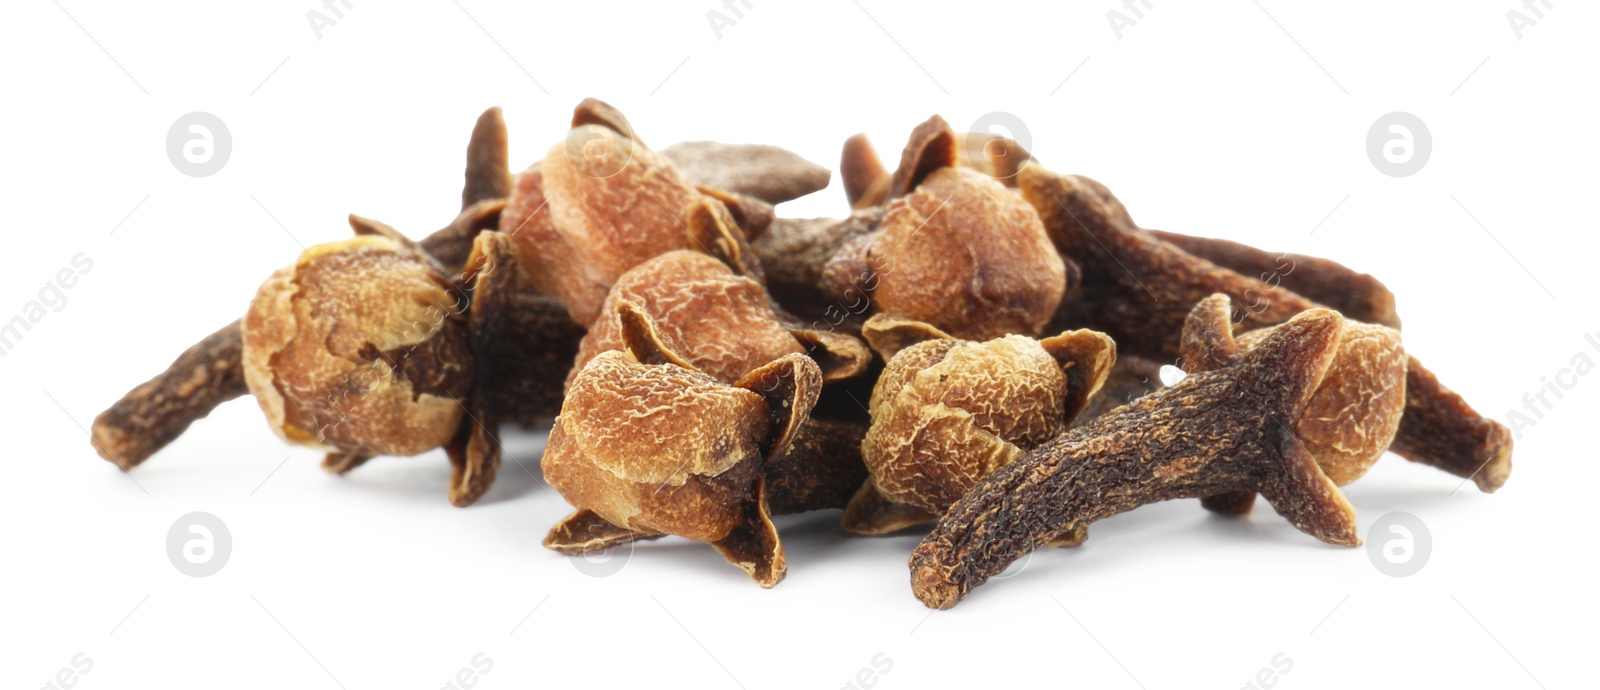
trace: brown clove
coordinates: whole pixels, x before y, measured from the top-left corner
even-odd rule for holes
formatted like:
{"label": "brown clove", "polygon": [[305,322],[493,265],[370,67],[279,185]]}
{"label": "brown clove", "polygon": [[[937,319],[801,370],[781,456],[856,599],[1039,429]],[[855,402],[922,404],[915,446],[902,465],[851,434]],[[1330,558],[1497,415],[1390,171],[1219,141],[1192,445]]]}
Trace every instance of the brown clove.
{"label": "brown clove", "polygon": [[[164,372],[131,390],[93,420],[91,442],[101,456],[126,471],[137,466],[181,435],[194,422],[205,417],[220,404],[246,394],[241,354],[240,322],[235,320],[186,350]],[[506,141],[505,123],[498,107],[485,111],[478,120],[468,144],[462,211],[453,222],[418,243],[451,276],[459,276],[470,254],[477,233],[497,226],[505,200],[487,195],[504,192],[510,175],[504,166]],[[551,342],[567,342],[565,354],[569,358],[580,334],[558,317],[565,311],[553,299],[529,295],[521,298],[527,326],[551,334]],[[531,424],[538,417],[549,417],[560,407],[558,399],[552,406],[549,393],[537,393],[523,398],[514,411],[517,420]],[[548,371],[535,370],[520,385],[548,377]]]}
{"label": "brown clove", "polygon": [[957,139],[946,122],[936,116],[914,129],[896,173],[889,181],[883,210],[861,210],[842,221],[777,221],[751,243],[764,266],[774,267],[768,281],[774,295],[789,309],[814,320],[818,329],[852,330],[873,313],[887,313],[922,321],[961,338],[985,340],[1012,333],[1038,336],[1064,292],[1065,268],[1030,206],[986,174],[958,165]]}
{"label": "brown clove", "polygon": [[[1293,421],[1294,432],[1330,480],[1340,487],[1361,478],[1391,445],[1405,409],[1405,384],[1407,361],[1397,330],[1345,319],[1334,358],[1301,417]],[[1197,303],[1183,329],[1183,368],[1190,374],[1230,365],[1283,326],[1270,327],[1233,336],[1230,299],[1219,293]],[[1204,498],[1203,504],[1214,511],[1232,514],[1247,513],[1254,501],[1254,493],[1245,492]]]}
{"label": "brown clove", "polygon": [[[552,529],[544,545],[564,553],[577,553],[635,539],[671,534],[709,543],[764,588],[776,585],[787,573],[784,554],[771,520],[763,464],[785,452],[814,405],[822,386],[820,368],[801,354],[788,354],[754,371],[732,386],[704,373],[673,351],[648,316],[634,304],[622,301],[616,311],[628,350],[599,353],[576,377],[550,435],[541,465],[547,481],[579,510]],[[610,525],[610,530],[596,529],[597,521]]]}
{"label": "brown clove", "polygon": [[[602,303],[603,313],[616,315],[620,303],[631,303],[651,318],[664,341],[696,368],[726,383],[736,382],[752,370],[788,354],[806,353],[819,361],[825,382],[856,376],[865,369],[872,356],[863,343],[848,335],[805,329],[775,308],[761,282],[761,268],[726,209],[714,200],[698,199],[687,220],[689,243],[695,250],[675,250],[644,261],[619,277]],[[583,339],[567,385],[600,352],[624,349],[622,325],[616,318],[597,319]]]}
{"label": "brown clove", "polygon": [[1270,285],[1278,286],[1338,311],[1348,319],[1400,329],[1400,322],[1393,293],[1377,278],[1354,270],[1332,260],[1299,254],[1270,252],[1232,241],[1194,236],[1157,230],[1146,230],[1151,236],[1178,247],[1188,253],[1245,276],[1252,276]]}
{"label": "brown clove", "polygon": [[1337,354],[1343,319],[1335,312],[1314,308],[1292,318],[1231,365],[1185,377],[1182,381],[1114,410],[1039,447],[986,478],[958,501],[912,554],[909,564],[914,595],[931,608],[948,608],[1022,556],[1092,522],[1152,502],[1244,491],[1260,491],[1279,513],[1299,529],[1323,541],[1348,547],[1360,544],[1353,510],[1293,431]]}
{"label": "brown clove", "polygon": [[866,535],[885,534],[936,518],[982,478],[1064,431],[1104,380],[1116,355],[1115,345],[1105,335],[1089,331],[1068,332],[1040,340],[1014,334],[980,343],[957,339],[920,322],[880,314],[867,322],[863,334],[888,363],[873,391],[870,404],[872,423],[861,448],[870,477],[845,510],[843,525],[847,532]]}
{"label": "brown clove", "polygon": [[[1276,325],[1317,304],[1283,287],[1240,274],[1190,254],[1138,228],[1121,203],[1104,186],[1088,178],[1051,172],[1038,165],[1027,165],[1018,175],[1020,192],[1036,207],[1057,247],[1081,269],[1082,281],[1075,293],[1066,296],[1051,328],[1091,328],[1112,335],[1121,351],[1159,361],[1175,361],[1179,355],[1182,326],[1192,306],[1213,293],[1227,294],[1233,302],[1232,322],[1243,332]],[[1512,444],[1509,429],[1482,416],[1438,382],[1414,356],[1408,360],[1408,387],[1406,411],[1392,448],[1409,458],[1479,482],[1480,489],[1490,493],[1509,477]]]}

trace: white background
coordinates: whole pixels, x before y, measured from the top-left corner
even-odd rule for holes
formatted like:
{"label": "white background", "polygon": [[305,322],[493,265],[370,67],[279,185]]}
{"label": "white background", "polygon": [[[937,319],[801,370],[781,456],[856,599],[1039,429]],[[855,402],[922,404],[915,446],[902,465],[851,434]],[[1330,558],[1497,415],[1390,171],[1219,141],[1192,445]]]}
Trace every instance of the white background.
{"label": "white background", "polygon": [[[0,507],[0,679],[6,687],[42,688],[81,651],[94,663],[77,688],[443,688],[481,651],[494,663],[477,688],[682,684],[711,688],[847,688],[880,652],[893,666],[868,680],[878,688],[1014,684],[1109,688],[1246,688],[1278,653],[1293,663],[1276,687],[1593,687],[1595,421],[1600,376],[1584,377],[1518,438],[1513,477],[1496,496],[1392,456],[1347,490],[1364,530],[1389,511],[1410,511],[1428,524],[1433,554],[1419,574],[1397,580],[1377,571],[1365,550],[1328,547],[1296,532],[1261,503],[1246,521],[1211,517],[1191,500],[1153,506],[1095,525],[1085,547],[1036,553],[1017,575],[986,585],[953,611],[932,614],[910,595],[905,559],[919,537],[845,539],[833,511],[780,519],[791,572],[775,590],[760,590],[703,544],[671,539],[639,546],[616,575],[594,578],[538,542],[569,507],[534,475],[542,438],[516,435],[494,491],[469,510],[446,503],[444,454],[377,460],[341,480],[317,469],[318,453],[281,444],[249,398],[229,403],[127,477],[94,455],[83,430],[95,414],[203,335],[239,316],[261,280],[309,244],[347,237],[346,212],[379,218],[419,237],[451,219],[458,204],[464,142],[479,111],[504,105],[518,168],[562,137],[573,104],[590,95],[618,105],[652,146],[702,138],[777,143],[833,168],[845,137],[866,131],[892,162],[909,128],[938,112],[960,130],[992,110],[1020,116],[1043,162],[1107,182],[1144,225],[1330,257],[1381,277],[1399,295],[1406,345],[1483,412],[1500,419],[1581,353],[1600,361],[1582,336],[1600,331],[1595,285],[1596,17],[1594,5],[1560,0],[1518,39],[1505,16],[1521,2],[1359,2],[1311,7],[1282,0],[1160,1],[1117,38],[1106,17],[1121,1],[955,6],[875,0],[758,1],[717,38],[703,2],[504,4],[475,0],[355,4],[317,39],[305,15],[322,1],[145,3],[27,0],[7,4],[0,31],[1,206],[0,319],[11,319],[80,251],[94,267],[0,362],[0,412],[8,442]],[[198,580],[177,572],[165,554],[167,528],[191,510],[217,514],[232,531],[233,556],[218,574]],[[177,172],[164,151],[168,126],[191,110],[217,114],[232,132],[233,156],[217,175],[195,179]],[[1431,161],[1413,177],[1385,177],[1366,157],[1366,132],[1380,114],[1416,113],[1433,134]],[[838,179],[827,191],[779,208],[784,215],[844,215]]]}

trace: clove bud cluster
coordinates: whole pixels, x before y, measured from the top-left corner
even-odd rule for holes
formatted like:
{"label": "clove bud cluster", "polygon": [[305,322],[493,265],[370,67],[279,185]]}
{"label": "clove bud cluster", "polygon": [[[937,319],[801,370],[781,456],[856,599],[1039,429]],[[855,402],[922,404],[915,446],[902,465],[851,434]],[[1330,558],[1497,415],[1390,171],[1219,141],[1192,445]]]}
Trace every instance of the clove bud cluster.
{"label": "clove bud cluster", "polygon": [[[440,448],[452,466],[448,500],[466,507],[490,491],[500,462],[502,426],[553,423],[540,465],[544,478],[575,510],[546,532],[545,547],[568,555],[672,536],[706,543],[763,588],[783,580],[788,563],[773,515],[839,508],[843,532],[884,535],[937,521],[909,558],[911,591],[929,607],[948,608],[1032,549],[1081,544],[1091,522],[1153,502],[1192,497],[1212,511],[1244,516],[1260,497],[1293,526],[1329,544],[1358,545],[1353,507],[1337,487],[1359,480],[1388,451],[1497,490],[1510,477],[1512,443],[1507,428],[1478,414],[1403,345],[1395,297],[1379,280],[1330,260],[1141,227],[1103,183],[1050,170],[1013,140],[955,132],[937,115],[913,128],[892,172],[862,134],[846,140],[839,168],[846,197],[839,218],[787,219],[774,206],[827,187],[830,172],[779,147],[698,141],[652,150],[618,109],[592,98],[579,104],[544,157],[512,175],[501,111],[485,111],[470,136],[460,212],[444,228],[418,241],[380,222],[350,215],[354,236],[318,244],[267,278],[239,320],[214,332],[96,418],[90,439],[101,456],[129,472],[225,401],[251,394],[280,439],[324,452],[323,468],[341,475],[378,456],[418,456]],[[1162,386],[1161,365],[1181,367],[1183,380]]]}

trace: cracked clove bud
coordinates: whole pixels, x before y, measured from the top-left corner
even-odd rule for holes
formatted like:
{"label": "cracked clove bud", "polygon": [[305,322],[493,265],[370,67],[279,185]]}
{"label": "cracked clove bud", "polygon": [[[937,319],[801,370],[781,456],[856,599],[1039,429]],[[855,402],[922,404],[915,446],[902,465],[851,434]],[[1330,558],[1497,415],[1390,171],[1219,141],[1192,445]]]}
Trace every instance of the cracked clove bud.
{"label": "cracked clove bud", "polygon": [[243,326],[245,380],[277,435],[292,443],[370,455],[412,455],[441,446],[455,434],[463,413],[457,401],[469,393],[472,373],[465,300],[442,274],[442,269],[425,254],[383,236],[361,235],[347,240],[311,247],[292,265],[274,273],[261,287],[251,304]]}
{"label": "cracked clove bud", "polygon": [[488,231],[480,235],[465,268],[465,281],[473,287],[473,300],[445,276],[439,263],[389,226],[352,216],[356,238],[309,248],[294,264],[274,273],[258,291],[242,324],[244,379],[275,433],[290,443],[327,450],[323,468],[342,475],[377,455],[412,456],[443,446],[453,466],[448,498],[457,506],[471,505],[489,489],[498,468],[500,451],[493,435],[504,413],[493,405],[506,397],[501,383],[519,370],[514,362],[505,362],[504,324],[515,317],[516,295],[524,291],[513,248],[503,236]]}
{"label": "cracked clove bud", "polygon": [[959,166],[956,137],[942,118],[935,116],[914,130],[896,174],[888,182],[887,203],[880,210],[863,210],[842,221],[778,221],[751,242],[763,265],[773,267],[768,283],[777,298],[796,313],[826,320],[831,327],[857,323],[871,313],[889,313],[925,322],[958,337],[984,341],[1011,333],[1035,336],[1042,332],[1065,290],[1065,268],[1032,208],[994,179],[972,168]]}
{"label": "cracked clove bud", "polygon": [[552,529],[544,542],[548,548],[571,554],[667,533],[709,543],[764,588],[776,585],[787,573],[783,550],[771,520],[764,463],[784,453],[816,402],[822,384],[820,368],[801,354],[789,354],[755,370],[732,386],[702,372],[674,352],[639,307],[623,301],[617,311],[628,350],[603,352],[590,361],[573,381],[561,413],[551,431],[541,465],[547,481],[578,510]]}
{"label": "cracked clove bud", "polygon": [[1022,556],[1092,522],[1151,502],[1257,490],[1297,528],[1325,542],[1349,547],[1360,544],[1353,510],[1307,450],[1292,427],[1303,415],[1337,353],[1344,320],[1336,312],[1314,308],[1290,319],[1229,366],[1189,375],[1181,381],[1114,410],[1039,447],[989,476],[960,499],[914,551],[909,563],[913,593],[930,608],[948,608]]}
{"label": "cracked clove bud", "polygon": [[[1080,268],[1082,281],[1076,294],[1068,294],[1051,327],[1083,327],[1103,331],[1115,338],[1120,351],[1160,361],[1174,361],[1180,354],[1180,333],[1191,306],[1214,293],[1227,294],[1234,302],[1233,322],[1245,332],[1279,324],[1318,304],[1279,285],[1246,276],[1190,254],[1136,226],[1119,200],[1101,184],[1086,177],[1054,173],[1038,165],[1026,165],[1018,175],[1019,189],[1039,213],[1057,247]],[[1437,467],[1460,477],[1471,477],[1485,493],[1494,491],[1509,477],[1512,441],[1508,428],[1475,412],[1461,397],[1443,386],[1414,356],[1407,359],[1407,407],[1391,448],[1407,459]]]}
{"label": "cracked clove bud", "polygon": [[1013,334],[980,343],[957,339],[923,323],[878,314],[866,323],[863,334],[888,363],[873,391],[870,404],[872,422],[861,448],[870,477],[847,507],[842,523],[847,532],[865,535],[885,534],[936,518],[980,480],[1035,447],[1061,434],[1104,380],[1117,354],[1110,338],[1092,331],[1068,332],[1041,340]]}

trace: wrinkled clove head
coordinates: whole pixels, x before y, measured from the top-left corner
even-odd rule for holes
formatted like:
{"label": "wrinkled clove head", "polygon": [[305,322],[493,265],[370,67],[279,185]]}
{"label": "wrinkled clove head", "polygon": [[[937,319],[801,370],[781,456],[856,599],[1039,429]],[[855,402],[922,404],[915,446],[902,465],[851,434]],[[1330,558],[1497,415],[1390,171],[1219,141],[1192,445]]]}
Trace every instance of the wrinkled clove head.
{"label": "wrinkled clove head", "polygon": [[979,343],[953,338],[924,324],[880,315],[868,321],[863,333],[888,362],[873,392],[870,404],[872,423],[861,448],[871,479],[846,514],[845,527],[851,532],[877,534],[903,527],[904,510],[889,510],[884,504],[910,506],[936,517],[986,476],[1060,433],[1104,380],[1115,357],[1115,346],[1107,336],[1090,331],[1068,332],[1042,341],[1014,334]]}
{"label": "wrinkled clove head", "polygon": [[[718,381],[733,382],[756,368],[787,354],[804,352],[802,346],[774,315],[764,288],[758,282],[736,274],[719,260],[701,252],[678,250],[650,259],[624,274],[613,287],[603,305],[603,314],[615,315],[619,303],[632,301],[653,318],[669,346],[700,370]],[[598,318],[583,340],[569,384],[591,359],[603,352],[623,349],[622,327],[616,318]]]}
{"label": "wrinkled clove head", "polygon": [[385,236],[366,235],[311,247],[295,263],[276,272],[260,287],[243,322],[243,357],[245,380],[276,434],[292,443],[363,455],[413,455],[444,445],[455,433],[464,410],[458,400],[470,393],[472,360],[463,300],[436,262],[415,248]]}
{"label": "wrinkled clove head", "polygon": [[822,384],[818,364],[800,354],[785,355],[729,385],[697,370],[668,347],[652,320],[636,305],[623,301],[617,312],[627,350],[604,352],[589,362],[575,379],[549,437],[541,464],[546,480],[580,510],[550,532],[546,546],[577,553],[588,548],[573,541],[573,525],[600,520],[637,538],[671,534],[707,542],[764,587],[774,586],[786,573],[782,548],[770,519],[763,466],[789,449],[816,402]]}
{"label": "wrinkled clove head", "polygon": [[576,109],[569,134],[550,149],[545,159],[518,175],[501,218],[500,230],[519,244],[519,253],[542,290],[560,296],[577,323],[594,323],[611,284],[628,269],[660,253],[688,247],[683,224],[692,203],[701,196],[676,170],[667,158],[643,145],[621,114],[605,104],[589,98]]}
{"label": "wrinkled clove head", "polygon": [[1142,397],[1042,445],[988,477],[964,495],[914,551],[910,563],[913,593],[929,607],[947,608],[1026,553],[1055,541],[1096,521],[1152,502],[1246,491],[1259,491],[1293,526],[1324,541],[1345,546],[1359,545],[1353,509],[1286,424],[1300,418],[1335,356],[1343,320],[1336,312],[1314,308],[1290,320],[1228,366],[1191,375],[1174,385]]}
{"label": "wrinkled clove head", "polygon": [[890,188],[894,198],[887,204],[879,232],[848,242],[825,270],[825,278],[847,291],[849,287],[870,291],[874,311],[923,321],[963,339],[986,340],[1013,333],[1038,336],[1063,298],[1066,277],[1064,263],[1051,242],[1036,211],[1026,201],[983,172],[957,165],[956,137],[937,115],[915,131]]}
{"label": "wrinkled clove head", "polygon": [[[1399,427],[1405,406],[1406,355],[1398,331],[1387,327],[1347,320],[1342,321],[1337,350],[1320,384],[1293,429],[1326,475],[1338,485],[1345,485],[1363,476],[1388,448]],[[1197,303],[1184,327],[1182,346],[1184,366],[1190,373],[1226,366],[1267,339],[1277,327],[1267,327],[1232,336],[1231,299],[1219,293]]]}
{"label": "wrinkled clove head", "polygon": [[649,259],[623,274],[609,292],[601,312],[611,317],[597,319],[584,339],[569,381],[599,352],[625,348],[623,325],[617,318],[622,303],[632,304],[650,319],[667,348],[698,369],[728,384],[739,380],[748,373],[787,354],[806,353],[821,362],[824,380],[835,380],[860,374],[870,362],[871,354],[862,342],[848,335],[800,328],[775,308],[761,280],[761,266],[724,204],[706,197],[693,203],[687,223],[687,239],[696,250],[677,250]]}
{"label": "wrinkled clove head", "polygon": [[610,351],[593,358],[574,379],[550,436],[542,463],[545,479],[573,504],[593,511],[612,524],[640,531],[676,534],[703,542],[723,539],[741,521],[741,505],[759,473],[762,442],[768,432],[769,409],[758,393],[723,383],[708,374],[670,364],[643,364],[624,351]]}

